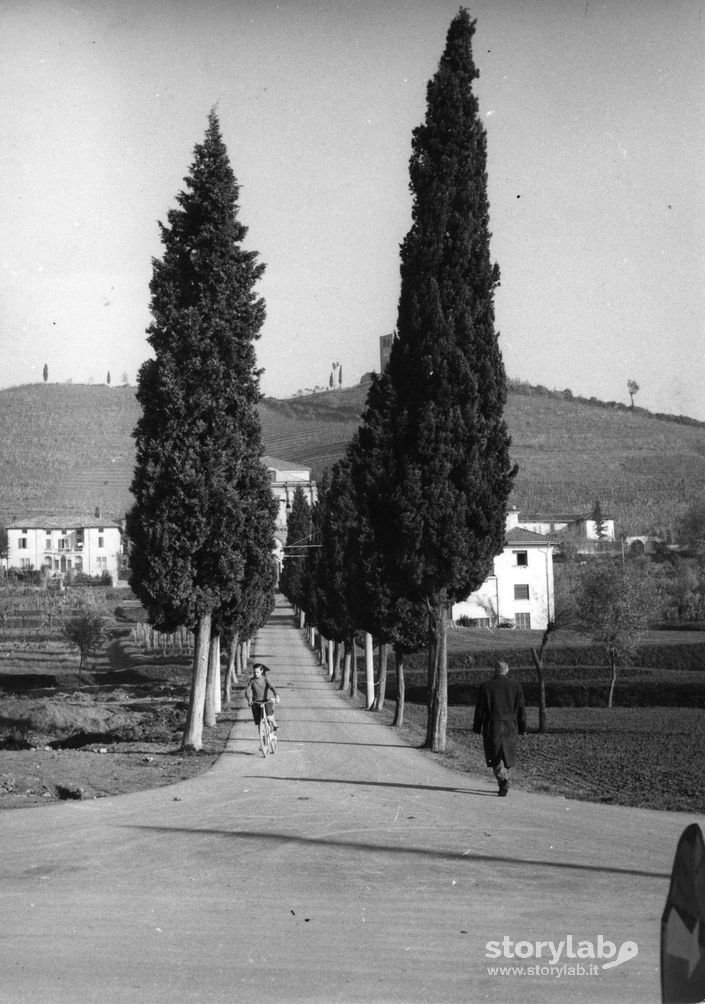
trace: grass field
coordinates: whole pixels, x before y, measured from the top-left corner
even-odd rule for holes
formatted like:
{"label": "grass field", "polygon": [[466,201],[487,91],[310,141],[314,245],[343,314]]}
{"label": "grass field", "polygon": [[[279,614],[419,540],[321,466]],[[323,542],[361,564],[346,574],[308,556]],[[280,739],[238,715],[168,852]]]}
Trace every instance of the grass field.
{"label": "grass field", "polygon": [[[528,712],[528,733],[520,741],[517,767],[512,772],[512,785],[527,790],[576,799],[669,811],[705,813],[705,778],[701,769],[705,758],[705,711],[681,708],[551,708],[549,714],[550,728],[544,733],[537,732],[537,709],[529,707]],[[493,774],[484,763],[481,738],[472,733],[473,707],[461,708],[451,707],[449,711],[446,754],[441,759],[455,770],[486,776],[489,785],[494,785]],[[405,732],[413,744],[422,745],[425,734],[426,708],[419,704],[408,704],[405,717]],[[383,714],[388,721],[392,717],[388,708]]]}

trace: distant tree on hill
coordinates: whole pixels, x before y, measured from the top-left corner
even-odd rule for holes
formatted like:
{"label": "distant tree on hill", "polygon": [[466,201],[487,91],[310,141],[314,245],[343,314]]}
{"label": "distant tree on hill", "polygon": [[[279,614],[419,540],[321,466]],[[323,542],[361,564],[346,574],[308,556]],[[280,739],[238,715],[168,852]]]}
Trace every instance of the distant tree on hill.
{"label": "distant tree on hill", "polygon": [[111,383],[111,375],[109,370],[107,373],[106,379],[106,383],[109,387]]}
{"label": "distant tree on hill", "polygon": [[238,219],[239,190],[214,111],[210,112],[204,143],[198,144],[184,190],[176,196],[177,208],[168,211],[168,226],[160,225],[164,256],[154,262],[150,286],[152,320],[147,336],[155,354],[140,369],[137,396],[143,411],[135,430],[136,464],[132,490],[136,502],[126,521],[131,544],[132,587],[147,609],[152,623],[168,630],[184,624],[196,632],[191,692],[182,746],[186,749],[201,749],[212,624],[230,625],[248,568],[265,566],[252,560],[252,547],[271,556],[276,505],[262,460],[261,430],[257,408],[260,396],[254,344],[265,318],[264,302],[253,291],[264,270],[256,252],[243,249],[247,229]]}
{"label": "distant tree on hill", "polygon": [[121,381],[123,385],[128,385],[129,383],[129,376],[127,372],[128,371],[123,371],[121,378]]}
{"label": "distant tree on hill", "polygon": [[630,398],[630,407],[633,408],[634,406],[634,396],[639,392],[640,388],[639,384],[634,380],[629,379],[627,382],[628,391]]}
{"label": "distant tree on hill", "polygon": [[45,363],[43,369],[43,379],[44,383],[47,383],[48,379],[48,365],[49,364]]}

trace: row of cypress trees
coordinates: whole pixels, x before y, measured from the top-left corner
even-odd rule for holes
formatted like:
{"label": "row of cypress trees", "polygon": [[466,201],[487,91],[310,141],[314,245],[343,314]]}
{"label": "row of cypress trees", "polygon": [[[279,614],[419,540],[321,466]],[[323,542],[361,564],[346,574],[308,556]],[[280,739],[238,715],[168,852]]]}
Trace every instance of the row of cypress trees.
{"label": "row of cypress trees", "polygon": [[[486,137],[472,83],[479,75],[472,57],[473,23],[463,8],[451,23],[437,73],[428,84],[426,121],[413,132],[410,178],[413,223],[401,247],[401,287],[396,334],[387,370],[372,381],[359,430],[329,480],[321,485],[308,530],[296,503],[289,539],[292,544],[281,585],[325,637],[350,645],[357,629],[394,646],[398,656],[428,645],[428,709],[427,746],[441,753],[445,748],[447,709],[447,631],[450,606],[476,589],[488,575],[504,541],[506,506],[515,472],[509,460],[509,439],[502,413],[506,399],[506,378],[494,324],[494,292],[499,282],[499,269],[491,260],[486,165]],[[309,535],[318,546],[301,553],[295,546]]]}
{"label": "row of cypress trees", "polygon": [[[419,646],[422,631],[429,650],[429,747],[444,749],[447,706],[446,634],[450,605],[481,584],[503,542],[506,504],[513,478],[503,414],[507,385],[495,331],[493,297],[500,273],[490,258],[485,135],[472,85],[478,74],[472,58],[473,23],[463,8],[451,23],[439,69],[428,85],[426,121],[414,131],[410,167],[413,224],[402,245],[398,330],[386,372],[372,383],[360,429],[320,495],[311,519],[320,547],[307,550],[301,605],[327,637],[348,641],[357,626],[396,646],[399,653]],[[135,504],[127,519],[133,588],[159,630],[188,625],[196,634],[193,676],[184,747],[199,749],[204,721],[213,725],[218,666],[212,650],[222,636],[248,638],[272,610],[275,580],[272,546],[276,507],[265,470],[257,405],[261,395],[254,347],[266,315],[254,288],[264,269],[256,253],[243,249],[246,229],[239,219],[238,190],[215,112],[211,111],[204,142],[196,147],[190,171],[161,232],[164,255],[153,263],[149,341],[155,353],[140,369],[137,396],[143,412],[135,430],[137,462],[132,487]]]}

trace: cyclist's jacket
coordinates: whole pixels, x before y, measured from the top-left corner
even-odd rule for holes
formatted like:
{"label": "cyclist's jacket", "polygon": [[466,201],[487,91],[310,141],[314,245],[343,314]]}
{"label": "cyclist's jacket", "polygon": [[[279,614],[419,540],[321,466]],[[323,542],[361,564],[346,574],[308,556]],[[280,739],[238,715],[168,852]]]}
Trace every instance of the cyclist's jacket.
{"label": "cyclist's jacket", "polygon": [[248,680],[246,691],[246,698],[249,703],[270,700],[277,697],[276,690],[269,682],[264,674],[259,677],[252,676]]}

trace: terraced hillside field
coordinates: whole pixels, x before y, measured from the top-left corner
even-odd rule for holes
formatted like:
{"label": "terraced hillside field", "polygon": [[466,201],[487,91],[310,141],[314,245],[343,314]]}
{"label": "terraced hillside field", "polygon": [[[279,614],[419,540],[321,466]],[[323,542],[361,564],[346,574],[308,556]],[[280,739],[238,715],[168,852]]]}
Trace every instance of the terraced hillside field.
{"label": "terraced hillside field", "polygon": [[[512,503],[527,510],[574,511],[590,509],[598,498],[605,513],[616,518],[618,532],[633,533],[671,528],[688,503],[705,495],[705,424],[685,424],[650,415],[645,411],[539,394],[534,396],[510,390],[505,415],[512,440],[512,455],[519,468]],[[120,520],[131,504],[130,485],[134,462],[133,430],[139,414],[134,388],[120,387],[39,384],[0,390],[0,522],[50,513],[92,514],[98,507],[105,516]],[[260,405],[264,453],[311,469],[316,478],[342,455],[359,422],[367,391],[364,385],[285,400],[264,399]]]}

